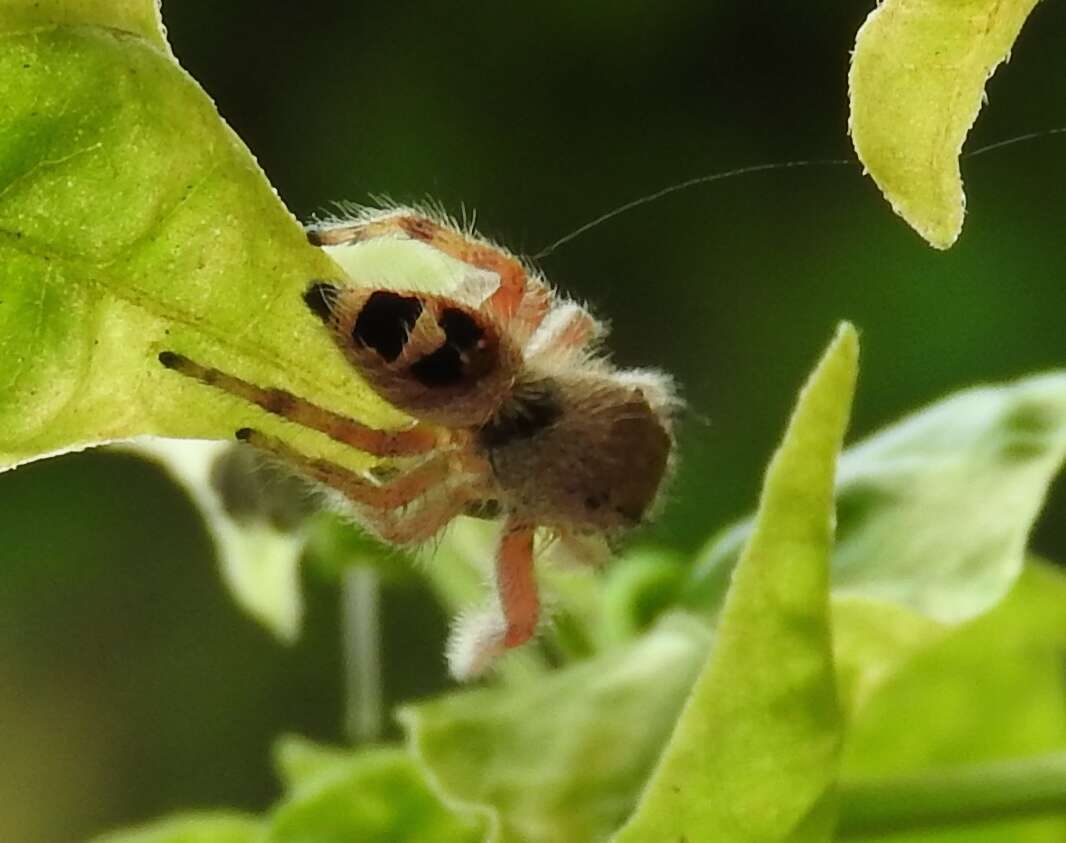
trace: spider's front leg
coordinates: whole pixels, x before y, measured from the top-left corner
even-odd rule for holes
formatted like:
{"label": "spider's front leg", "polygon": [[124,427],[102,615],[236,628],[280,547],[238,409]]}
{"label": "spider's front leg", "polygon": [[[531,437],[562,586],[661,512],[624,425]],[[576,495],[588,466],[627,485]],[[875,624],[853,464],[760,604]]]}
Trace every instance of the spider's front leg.
{"label": "spider's front leg", "polygon": [[442,444],[440,434],[431,427],[418,424],[398,431],[385,431],[372,428],[345,416],[320,407],[283,389],[261,387],[217,369],[201,365],[178,353],[166,351],[159,354],[159,362],[167,368],[255,404],[270,413],[300,425],[323,433],[338,442],[378,457],[411,456],[428,453]]}

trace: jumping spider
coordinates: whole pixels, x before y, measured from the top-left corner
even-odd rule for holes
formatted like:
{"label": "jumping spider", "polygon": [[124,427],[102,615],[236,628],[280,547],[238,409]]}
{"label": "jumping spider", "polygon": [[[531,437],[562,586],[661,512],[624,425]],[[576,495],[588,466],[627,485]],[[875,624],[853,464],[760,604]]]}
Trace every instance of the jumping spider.
{"label": "jumping spider", "polygon": [[[674,450],[672,415],[677,402],[670,377],[656,370],[619,370],[597,350],[606,329],[579,305],[559,297],[541,276],[507,251],[447,222],[409,209],[362,212],[353,219],[314,226],[307,233],[313,245],[336,246],[387,236],[420,241],[472,268],[467,279],[447,295],[314,281],[303,295],[307,306],[326,326],[348,361],[377,393],[416,422],[400,430],[375,430],[284,391],[252,384],[169,351],[159,356],[165,366],[372,455],[402,460],[395,475],[378,480],[299,453],[279,441],[249,428],[236,435],[344,496],[354,506],[358,520],[390,543],[407,544],[425,542],[461,513],[500,512],[505,520],[494,564],[499,605],[488,622],[467,623],[452,642],[452,669],[459,675],[476,675],[504,650],[525,643],[536,631],[540,607],[533,571],[534,531],[540,526],[565,541],[593,535],[611,539],[647,519],[670,472]],[[494,282],[486,292],[486,272]]]}

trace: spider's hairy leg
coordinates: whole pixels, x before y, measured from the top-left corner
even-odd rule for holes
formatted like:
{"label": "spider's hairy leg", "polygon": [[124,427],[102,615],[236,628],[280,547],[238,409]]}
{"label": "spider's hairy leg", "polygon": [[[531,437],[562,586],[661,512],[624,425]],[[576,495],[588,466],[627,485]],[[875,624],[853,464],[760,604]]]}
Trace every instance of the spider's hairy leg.
{"label": "spider's hairy leg", "polygon": [[384,431],[369,427],[349,418],[313,404],[283,389],[261,387],[217,369],[201,365],[176,352],[164,351],[159,356],[160,363],[169,369],[241,398],[260,407],[269,413],[325,434],[334,440],[375,456],[385,457],[418,455],[434,450],[440,443],[440,435],[428,426],[418,425],[395,431]]}
{"label": "spider's hairy leg", "polygon": [[529,281],[526,269],[518,259],[504,250],[469,236],[463,232],[427,216],[410,211],[400,210],[383,212],[379,215],[352,222],[345,222],[309,229],[307,235],[313,245],[334,245],[359,242],[375,238],[400,235],[422,242],[439,251],[462,262],[480,269],[491,271],[500,278],[500,286],[486,302],[502,321],[508,321],[517,316],[526,296]]}
{"label": "spider's hairy leg", "polygon": [[398,545],[418,545],[431,539],[464,510],[477,497],[464,485],[440,488],[440,494],[429,494],[415,509],[391,511],[366,509],[360,511],[360,522],[385,542]]}
{"label": "spider's hairy leg", "polygon": [[448,659],[451,672],[461,682],[483,674],[507,649],[521,645],[533,636],[538,623],[540,604],[533,572],[533,525],[512,517],[507,520],[497,551],[495,569],[497,602],[482,611],[460,617],[449,638]]}
{"label": "spider's hairy leg", "polygon": [[534,574],[533,547],[535,529],[533,525],[508,518],[497,552],[496,565],[496,587],[506,623],[503,645],[506,649],[516,647],[532,638],[538,623],[540,606]]}
{"label": "spider's hairy leg", "polygon": [[380,484],[373,483],[355,473],[327,461],[306,456],[275,439],[252,429],[245,428],[237,431],[237,438],[276,457],[299,472],[339,492],[350,501],[381,510],[395,509],[410,503],[456,475],[456,462],[462,458],[453,453],[441,452],[432,456],[410,469],[402,472]]}

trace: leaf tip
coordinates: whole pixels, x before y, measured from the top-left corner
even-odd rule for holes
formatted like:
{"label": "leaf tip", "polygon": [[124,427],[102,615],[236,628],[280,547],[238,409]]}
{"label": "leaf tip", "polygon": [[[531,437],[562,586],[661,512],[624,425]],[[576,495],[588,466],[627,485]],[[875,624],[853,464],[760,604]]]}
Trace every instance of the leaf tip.
{"label": "leaf tip", "polygon": [[846,360],[853,366],[857,366],[860,350],[859,331],[851,321],[843,320],[838,324],[826,356],[831,357],[839,357]]}

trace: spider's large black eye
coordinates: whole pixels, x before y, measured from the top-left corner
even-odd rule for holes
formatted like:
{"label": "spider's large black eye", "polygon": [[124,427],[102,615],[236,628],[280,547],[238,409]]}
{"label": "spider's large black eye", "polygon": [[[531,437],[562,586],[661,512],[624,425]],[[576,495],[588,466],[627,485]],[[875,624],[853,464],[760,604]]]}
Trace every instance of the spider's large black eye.
{"label": "spider's large black eye", "polygon": [[367,300],[357,318],[351,334],[353,340],[363,346],[371,348],[378,352],[385,361],[392,362],[400,355],[410,332],[422,311],[422,304],[417,298],[386,291],[375,291]]}
{"label": "spider's large black eye", "polygon": [[459,349],[447,343],[445,345],[419,359],[411,365],[411,373],[419,383],[427,387],[435,387],[454,386],[463,380],[464,368]]}
{"label": "spider's large black eye", "polygon": [[464,311],[454,308],[448,308],[443,311],[438,321],[446,336],[446,342],[462,351],[466,351],[474,347],[484,336],[484,332],[471,316]]}
{"label": "spider's large black eye", "polygon": [[466,377],[479,375],[485,367],[484,360],[463,354],[475,349],[485,336],[484,331],[470,315],[458,308],[445,308],[439,317],[438,323],[445,333],[445,341],[441,347],[417,360],[411,367],[411,374],[423,385],[429,387],[453,386],[459,383]]}

